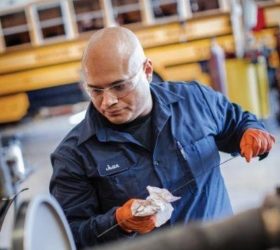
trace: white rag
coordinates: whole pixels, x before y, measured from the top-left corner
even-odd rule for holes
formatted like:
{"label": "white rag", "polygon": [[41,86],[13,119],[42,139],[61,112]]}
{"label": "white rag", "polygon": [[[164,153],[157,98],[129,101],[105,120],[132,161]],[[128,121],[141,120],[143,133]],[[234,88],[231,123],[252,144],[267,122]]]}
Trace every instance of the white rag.
{"label": "white rag", "polygon": [[171,202],[173,202],[180,199],[182,197],[177,197],[172,195],[167,189],[149,186],[147,186],[147,189],[149,193],[149,196],[145,199],[147,200],[137,200],[133,203],[131,208],[132,210],[132,215],[141,217],[145,216],[154,215],[155,213],[155,227],[159,227],[168,221],[170,218],[174,209],[173,208],[171,204]]}

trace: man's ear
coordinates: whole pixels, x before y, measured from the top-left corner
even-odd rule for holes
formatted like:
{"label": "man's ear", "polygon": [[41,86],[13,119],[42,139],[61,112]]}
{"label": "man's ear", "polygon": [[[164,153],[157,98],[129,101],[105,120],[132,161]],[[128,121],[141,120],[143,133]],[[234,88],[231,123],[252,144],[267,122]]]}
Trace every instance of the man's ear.
{"label": "man's ear", "polygon": [[145,67],[145,73],[147,76],[147,78],[149,81],[150,82],[152,78],[153,72],[153,67],[151,59],[147,58],[146,64]]}

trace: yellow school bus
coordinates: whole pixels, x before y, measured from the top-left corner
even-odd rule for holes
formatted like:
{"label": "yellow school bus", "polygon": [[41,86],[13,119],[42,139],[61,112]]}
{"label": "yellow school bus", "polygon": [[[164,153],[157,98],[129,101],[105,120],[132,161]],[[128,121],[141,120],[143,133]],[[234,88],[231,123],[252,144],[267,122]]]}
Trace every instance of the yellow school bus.
{"label": "yellow school bus", "polygon": [[[80,61],[82,52],[89,37],[94,31],[107,26],[121,25],[133,30],[142,42],[147,56],[152,59],[155,71],[155,78],[167,80],[182,80],[187,81],[195,79],[210,85],[209,75],[203,68],[203,63],[209,59],[211,38],[216,37],[217,41],[227,53],[236,53],[236,41],[232,19],[232,8],[227,0],[83,0],[33,0],[11,5],[0,6],[0,123],[17,121],[23,118],[27,113],[35,110],[39,107],[67,103],[72,103],[84,97],[79,89],[80,71]],[[263,8],[266,19],[265,27],[255,35],[260,39],[264,39],[269,47],[275,48],[274,33],[280,21],[280,0],[257,2]]]}

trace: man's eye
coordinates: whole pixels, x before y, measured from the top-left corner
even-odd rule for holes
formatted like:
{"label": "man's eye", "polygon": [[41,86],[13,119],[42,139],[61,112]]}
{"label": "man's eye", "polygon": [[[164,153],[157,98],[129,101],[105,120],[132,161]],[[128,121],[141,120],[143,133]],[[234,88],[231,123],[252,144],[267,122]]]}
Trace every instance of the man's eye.
{"label": "man's eye", "polygon": [[102,93],[103,92],[102,89],[94,89],[92,90],[96,93]]}
{"label": "man's eye", "polygon": [[124,83],[123,83],[113,86],[113,89],[117,91],[122,91],[126,88],[127,84],[125,81]]}
{"label": "man's eye", "polygon": [[90,92],[94,94],[100,94],[104,91],[102,89],[94,88],[90,88]]}

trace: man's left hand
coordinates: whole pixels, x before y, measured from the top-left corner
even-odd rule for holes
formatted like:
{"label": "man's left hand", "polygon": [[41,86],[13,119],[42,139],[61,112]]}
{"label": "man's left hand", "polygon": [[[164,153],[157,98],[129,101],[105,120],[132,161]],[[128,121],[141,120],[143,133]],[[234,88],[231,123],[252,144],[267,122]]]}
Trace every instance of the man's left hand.
{"label": "man's left hand", "polygon": [[275,142],[275,138],[271,134],[267,132],[262,130],[249,128],[244,133],[241,139],[240,144],[241,156],[245,157],[247,162],[250,162],[251,158],[254,157],[258,156],[270,151],[272,147],[272,146]]}

